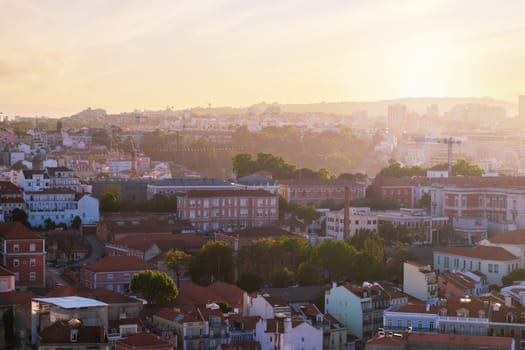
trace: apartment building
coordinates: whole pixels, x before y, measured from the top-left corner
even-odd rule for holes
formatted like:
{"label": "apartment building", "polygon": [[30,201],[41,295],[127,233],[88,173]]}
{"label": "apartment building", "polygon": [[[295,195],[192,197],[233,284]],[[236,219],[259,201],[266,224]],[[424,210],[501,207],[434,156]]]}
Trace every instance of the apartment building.
{"label": "apartment building", "polygon": [[440,272],[455,271],[478,271],[485,275],[489,284],[501,285],[503,277],[513,271],[523,266],[523,257],[516,256],[503,248],[479,245],[475,247],[444,247],[433,252],[434,264],[434,269]]}
{"label": "apartment building", "polygon": [[347,180],[311,180],[307,179],[301,180],[295,179],[293,180],[280,180],[281,191],[281,195],[286,201],[295,203],[299,205],[313,204],[318,207],[323,201],[332,200],[337,203],[344,203],[345,197],[345,189],[348,188],[351,200],[365,197],[366,185]]}
{"label": "apartment building", "polygon": [[263,190],[195,190],[177,196],[177,213],[179,219],[190,220],[195,228],[205,231],[219,229],[229,232],[250,227],[259,227],[268,225],[278,219],[279,205],[278,200],[278,196]]}
{"label": "apartment building", "polygon": [[161,179],[153,181],[147,185],[147,198],[150,199],[156,194],[161,194],[169,196],[195,190],[228,190],[238,188],[235,184],[223,180],[211,178],[176,178],[174,179]]}
{"label": "apartment building", "polygon": [[438,284],[437,275],[430,265],[423,264],[413,261],[403,262],[403,291],[407,294],[424,301],[437,299],[438,294]]}
{"label": "apartment building", "polygon": [[45,241],[43,237],[22,224],[17,222],[11,223],[0,223],[0,257],[2,265],[14,274],[16,285],[20,287],[38,287],[45,286]]}
{"label": "apartment building", "polygon": [[[368,230],[375,233],[377,232],[377,212],[372,212],[368,207],[349,207],[349,236],[353,237],[357,230]],[[340,240],[344,240],[344,208],[338,211],[334,211],[326,213],[326,236]]]}

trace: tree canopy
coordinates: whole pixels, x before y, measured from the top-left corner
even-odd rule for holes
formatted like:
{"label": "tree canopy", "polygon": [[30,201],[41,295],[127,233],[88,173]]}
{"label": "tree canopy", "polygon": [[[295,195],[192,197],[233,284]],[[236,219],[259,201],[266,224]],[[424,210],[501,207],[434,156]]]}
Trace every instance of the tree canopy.
{"label": "tree canopy", "polygon": [[188,267],[190,262],[191,256],[183,251],[170,249],[165,255],[164,262],[168,269],[172,270],[175,274],[177,279],[177,285],[180,285],[180,277],[184,269]]}
{"label": "tree canopy", "polygon": [[163,272],[148,270],[143,270],[134,274],[129,287],[131,291],[140,295],[150,303],[159,306],[163,306],[167,305],[175,300],[178,294],[178,287],[170,276]]}
{"label": "tree canopy", "polygon": [[518,281],[524,281],[525,279],[525,269],[516,269],[502,278],[502,282],[503,286],[508,286],[513,284]]}
{"label": "tree canopy", "polygon": [[227,244],[220,241],[208,241],[193,257],[190,263],[190,271],[192,279],[196,282],[206,281],[207,282],[213,282],[219,280],[229,282],[233,279],[233,249]]}

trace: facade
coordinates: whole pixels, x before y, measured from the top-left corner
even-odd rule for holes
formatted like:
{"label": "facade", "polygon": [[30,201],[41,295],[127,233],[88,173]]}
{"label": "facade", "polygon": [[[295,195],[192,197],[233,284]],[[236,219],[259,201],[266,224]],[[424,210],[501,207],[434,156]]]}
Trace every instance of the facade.
{"label": "facade", "polygon": [[317,208],[323,201],[332,200],[337,203],[344,203],[345,197],[345,189],[349,188],[350,200],[361,198],[365,198],[366,185],[347,180],[280,180],[281,190],[281,195],[286,201],[295,203],[299,205],[314,204]]}
{"label": "facade", "polygon": [[70,320],[63,320],[57,321],[48,327],[42,330],[39,335],[38,350],[53,350],[60,349],[83,350],[110,350],[111,348],[107,336],[106,331],[103,326],[83,326],[81,320],[74,318]]}
{"label": "facade", "polygon": [[9,181],[0,181],[0,193],[1,209],[1,213],[6,221],[10,221],[12,217],[12,213],[14,209],[18,209],[23,210],[26,208],[22,189],[21,189]]}
{"label": "facade", "polygon": [[108,256],[83,267],[80,271],[80,284],[85,287],[90,289],[103,288],[120,292],[126,292],[133,276],[137,272],[142,270],[151,269],[153,266],[139,258],[130,256]]}
{"label": "facade", "polygon": [[269,192],[262,190],[198,190],[190,191],[177,197],[177,213],[179,219],[190,220],[196,228],[204,231],[221,229],[227,232],[250,227],[257,227],[269,225],[278,218],[279,209],[278,196]]}
{"label": "facade", "polygon": [[434,269],[439,272],[456,271],[477,271],[487,276],[487,280],[489,284],[494,284],[501,285],[501,281],[502,277],[523,266],[523,258],[515,256],[506,250],[500,247],[481,246],[477,246],[472,248],[456,247],[447,247],[434,251]]}
{"label": "facade", "polygon": [[321,329],[316,328],[307,322],[295,321],[287,317],[278,318],[265,320],[265,330],[263,334],[257,333],[257,340],[261,345],[261,350],[274,350],[297,349],[302,349],[306,348],[314,350],[319,350],[323,349],[323,333]]}
{"label": "facade", "polygon": [[229,190],[237,188],[234,184],[222,180],[210,178],[178,178],[174,179],[162,179],[154,181],[150,184],[147,185],[147,198],[150,199],[156,194],[161,194],[169,196],[195,190]]}
{"label": "facade", "polygon": [[[38,334],[54,324],[58,321],[65,321],[67,322],[72,320],[81,321],[81,326],[88,326],[101,327],[103,331],[108,329],[108,306],[107,304],[94,299],[73,296],[71,297],[44,298],[35,298],[32,300],[31,313],[31,340],[33,345],[38,342]],[[74,326],[79,326],[78,322],[74,322]]]}
{"label": "facade", "polygon": [[382,225],[388,224],[397,227],[406,227],[408,236],[413,242],[432,243],[439,241],[440,232],[446,229],[448,224],[448,219],[447,217],[427,215],[424,209],[401,209],[398,211],[390,211],[382,212],[377,214],[378,228],[380,231]]}
{"label": "facade", "polygon": [[201,320],[195,312],[179,312],[165,308],[153,315],[153,323],[158,330],[162,332],[170,331],[177,335],[177,345],[180,350],[200,349],[208,346],[207,339],[209,335],[209,325],[207,320]]}
{"label": "facade", "polygon": [[438,284],[437,275],[430,265],[426,265],[411,261],[403,263],[403,291],[408,294],[420,300],[426,301],[429,300],[435,300],[438,295]]}
{"label": "facade", "polygon": [[29,229],[21,223],[13,222],[15,223],[0,223],[0,257],[2,265],[14,274],[17,286],[24,287],[38,287],[45,286],[45,241],[43,237]]}
{"label": "facade", "polygon": [[[362,207],[349,207],[349,236],[352,237],[355,235],[356,231],[361,229],[368,230],[375,233],[377,232],[377,212],[370,212],[370,208]],[[340,240],[344,240],[344,208],[338,211],[333,211],[326,214],[326,236]]]}
{"label": "facade", "polygon": [[325,292],[325,312],[331,314],[345,326],[349,332],[361,339],[366,339],[371,337],[383,323],[383,311],[389,307],[390,302],[388,293],[378,284],[371,284],[364,281],[363,286],[333,284],[331,289]]}
{"label": "facade", "polygon": [[10,292],[15,290],[15,274],[9,270],[1,266],[0,267],[0,293]]}

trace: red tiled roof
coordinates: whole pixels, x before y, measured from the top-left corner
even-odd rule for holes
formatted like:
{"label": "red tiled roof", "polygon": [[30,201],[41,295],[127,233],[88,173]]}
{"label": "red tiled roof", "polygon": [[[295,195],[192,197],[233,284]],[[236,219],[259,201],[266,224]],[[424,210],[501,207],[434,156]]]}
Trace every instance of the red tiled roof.
{"label": "red tiled roof", "polygon": [[514,340],[510,337],[484,336],[480,336],[468,335],[470,336],[448,334],[422,333],[410,333],[407,337],[409,343],[415,342],[428,344],[437,343],[454,344],[454,346],[465,344],[463,345],[497,346],[501,346],[502,349],[506,348],[510,349]]}
{"label": "red tiled roof", "polygon": [[134,346],[162,345],[165,346],[169,345],[169,343],[149,333],[139,333],[129,337],[125,339],[118,340],[116,344],[121,343]]}
{"label": "red tiled roof", "polygon": [[172,309],[167,308],[163,308],[155,314],[155,316],[174,322],[178,315],[179,317],[180,318],[176,321],[180,323],[189,322],[195,322],[199,321],[195,314],[188,312],[182,313],[184,312],[178,312]]}
{"label": "red tiled roof", "polygon": [[5,305],[15,305],[28,304],[30,305],[32,299],[36,297],[36,295],[29,291],[12,291],[8,292],[0,293],[0,302]]}
{"label": "red tiled roof", "polygon": [[443,279],[444,280],[448,283],[454,284],[456,286],[462,289],[471,289],[475,287],[475,281],[468,277],[460,273],[452,272],[448,272],[446,273],[440,274],[439,279]]}
{"label": "red tiled roof", "polygon": [[525,230],[517,230],[515,231],[511,231],[505,232],[489,238],[488,240],[492,243],[509,244],[525,244]]}
{"label": "red tiled roof", "polygon": [[339,179],[332,180],[314,179],[286,179],[284,180],[278,180],[281,184],[289,186],[354,186],[361,187],[362,185],[351,180]]}
{"label": "red tiled roof", "polygon": [[11,182],[9,181],[0,181],[0,192],[3,194],[22,194],[23,190]]}
{"label": "red tiled roof", "polygon": [[438,312],[438,307],[434,305],[430,305],[427,312],[427,307],[426,303],[422,302],[424,303],[411,303],[399,306],[392,310],[393,312],[410,313],[416,313],[437,314]]}
{"label": "red tiled roof", "polygon": [[243,304],[243,297],[246,292],[238,286],[221,281],[217,281],[205,288],[220,297],[220,301],[226,301],[232,305],[232,306],[241,305]]}
{"label": "red tiled roof", "polygon": [[100,326],[86,326],[82,325],[78,326],[73,326],[67,321],[57,321],[40,332],[40,343],[64,343],[71,344],[70,336],[70,329],[78,329],[77,341],[76,344],[87,343],[107,343],[104,327]]}
{"label": "red tiled roof", "polygon": [[148,269],[152,269],[153,265],[150,264],[139,258],[132,256],[108,256],[110,257],[105,257],[88,265],[82,268],[92,271],[97,272],[120,271],[135,271]]}
{"label": "red tiled roof", "polygon": [[37,233],[33,231],[24,225],[18,222],[7,222],[5,223],[0,223],[0,237],[6,240],[21,239],[43,239],[43,237]]}
{"label": "red tiled roof", "polygon": [[47,167],[47,169],[48,173],[52,176],[54,176],[55,172],[73,172],[75,171],[71,169],[66,167],[60,166],[58,167]]}
{"label": "red tiled roof", "polygon": [[500,247],[482,246],[477,246],[472,248],[456,247],[446,247],[438,250],[435,252],[448,254],[468,257],[481,259],[488,260],[492,260],[505,261],[514,260],[518,259],[518,258],[506,250]]}

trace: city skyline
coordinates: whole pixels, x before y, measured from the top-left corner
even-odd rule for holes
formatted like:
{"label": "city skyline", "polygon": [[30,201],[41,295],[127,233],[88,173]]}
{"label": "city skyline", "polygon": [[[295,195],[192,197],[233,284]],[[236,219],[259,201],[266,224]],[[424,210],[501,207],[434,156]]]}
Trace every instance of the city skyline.
{"label": "city skyline", "polygon": [[95,1],[81,4],[62,1],[7,1],[0,4],[0,42],[5,51],[0,60],[0,110],[5,114],[64,116],[88,107],[101,107],[113,113],[137,109],[185,108],[195,106],[247,106],[258,102],[305,103],[348,101],[364,101],[408,97],[489,97],[515,102],[525,89],[525,51],[520,48],[525,31],[521,18],[525,6],[522,2],[464,1],[365,1],[320,3],[313,1],[258,2],[228,1],[191,2]]}

